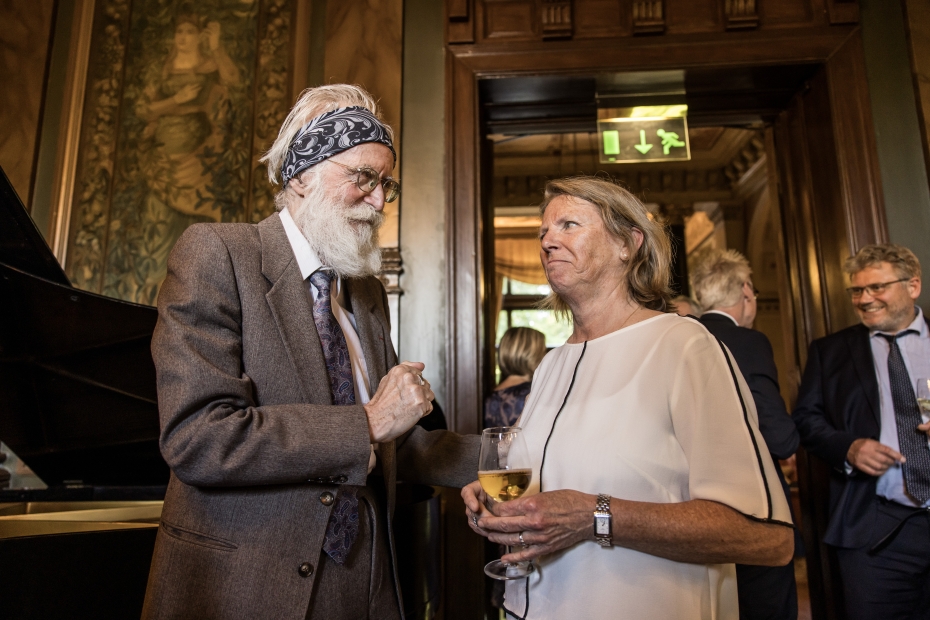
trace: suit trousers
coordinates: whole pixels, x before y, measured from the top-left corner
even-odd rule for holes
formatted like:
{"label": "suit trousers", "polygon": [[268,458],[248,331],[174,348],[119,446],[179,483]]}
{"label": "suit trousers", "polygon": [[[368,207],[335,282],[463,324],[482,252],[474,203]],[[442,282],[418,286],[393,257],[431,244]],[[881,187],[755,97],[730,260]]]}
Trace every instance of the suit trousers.
{"label": "suit trousers", "polygon": [[306,616],[307,620],[356,619],[385,620],[400,620],[401,616],[395,590],[387,541],[386,520],[374,493],[367,487],[361,487],[358,492],[359,506],[359,532],[344,564],[340,565],[322,551],[318,565],[318,572],[311,601]]}
{"label": "suit trousers", "polygon": [[798,620],[798,603],[794,569],[794,563],[790,562],[787,566],[775,567],[744,565],[736,565],[737,583],[740,620]]}
{"label": "suit trousers", "polygon": [[878,506],[873,538],[868,547],[860,549],[836,549],[841,571],[847,612],[847,620],[930,620],[930,512],[925,511],[908,519],[899,533],[885,548],[873,554],[869,554],[870,547],[880,540],[915,509],[877,498]]}

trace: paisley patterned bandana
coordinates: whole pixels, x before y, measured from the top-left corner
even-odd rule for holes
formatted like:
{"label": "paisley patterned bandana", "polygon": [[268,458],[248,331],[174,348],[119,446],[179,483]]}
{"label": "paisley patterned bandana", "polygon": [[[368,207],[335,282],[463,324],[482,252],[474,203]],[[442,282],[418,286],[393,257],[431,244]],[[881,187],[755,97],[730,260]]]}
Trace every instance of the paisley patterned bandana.
{"label": "paisley patterned bandana", "polygon": [[386,128],[367,108],[353,106],[342,108],[322,114],[312,119],[296,134],[291,143],[282,166],[283,185],[301,172],[339,153],[366,142],[378,142],[390,148],[396,164],[396,154]]}

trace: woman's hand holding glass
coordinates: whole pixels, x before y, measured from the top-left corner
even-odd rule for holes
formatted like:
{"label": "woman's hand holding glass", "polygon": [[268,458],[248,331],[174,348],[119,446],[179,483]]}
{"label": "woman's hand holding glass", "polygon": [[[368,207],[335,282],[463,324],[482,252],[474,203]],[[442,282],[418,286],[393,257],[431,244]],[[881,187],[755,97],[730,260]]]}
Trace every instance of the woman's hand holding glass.
{"label": "woman's hand holding glass", "polygon": [[[514,550],[500,558],[505,562],[523,562],[567,548],[581,542],[594,540],[593,515],[596,504],[596,496],[571,490],[552,491],[493,505],[493,512],[487,509],[478,495],[482,492],[477,482],[463,489],[462,494],[473,530],[487,537],[493,542],[512,546]],[[521,546],[520,534],[524,535],[522,542],[525,546]],[[477,516],[477,524],[471,519]]]}

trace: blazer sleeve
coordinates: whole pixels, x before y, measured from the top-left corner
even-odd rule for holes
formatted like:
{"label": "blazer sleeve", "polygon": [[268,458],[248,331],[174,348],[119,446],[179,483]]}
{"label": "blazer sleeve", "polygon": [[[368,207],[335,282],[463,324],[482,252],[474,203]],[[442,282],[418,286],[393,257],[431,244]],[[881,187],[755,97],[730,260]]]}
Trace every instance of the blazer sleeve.
{"label": "blazer sleeve", "polygon": [[751,365],[751,372],[745,378],[750,388],[759,415],[759,428],[771,454],[778,459],[787,459],[796,452],[801,441],[794,422],[788,412],[780,393],[773,351],[768,338],[760,332],[749,331],[754,340],[753,345],[755,363]]}
{"label": "blazer sleeve", "polygon": [[397,440],[397,461],[398,479],[405,482],[452,487],[462,487],[477,479],[478,461],[480,442],[480,435],[462,435],[446,430],[427,431],[420,427],[416,426]]}
{"label": "blazer sleeve", "polygon": [[265,405],[257,402],[255,385],[242,368],[242,307],[234,265],[225,241],[209,226],[194,226],[181,236],[168,261],[168,275],[158,296],[159,317],[151,345],[157,373],[162,454],[175,475],[184,483],[197,486],[247,486],[329,481],[365,485],[370,451],[369,431],[363,406],[326,406],[301,403]]}
{"label": "blazer sleeve", "polygon": [[825,391],[823,365],[823,350],[819,341],[813,341],[810,346],[807,363],[799,390],[798,399],[793,415],[804,448],[824,460],[836,469],[845,473],[845,465],[849,447],[858,437],[850,432],[836,428],[827,411],[829,404],[825,402]]}

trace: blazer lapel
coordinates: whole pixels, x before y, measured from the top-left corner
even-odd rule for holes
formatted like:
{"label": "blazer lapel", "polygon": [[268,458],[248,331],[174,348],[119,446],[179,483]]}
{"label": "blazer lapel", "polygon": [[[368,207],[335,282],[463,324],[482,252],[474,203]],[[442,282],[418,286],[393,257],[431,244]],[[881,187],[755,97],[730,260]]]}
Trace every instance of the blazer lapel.
{"label": "blazer lapel", "polygon": [[880,429],[880,407],[878,386],[870,343],[868,329],[860,325],[858,329],[850,330],[847,340],[850,350],[850,355],[861,385],[873,414],[876,423]]}
{"label": "blazer lapel", "polygon": [[262,250],[262,272],[272,285],[265,297],[289,357],[298,375],[301,391],[306,402],[314,404],[333,404],[322,346],[312,318],[312,304],[297,262],[279,217],[275,214],[258,224]]}

